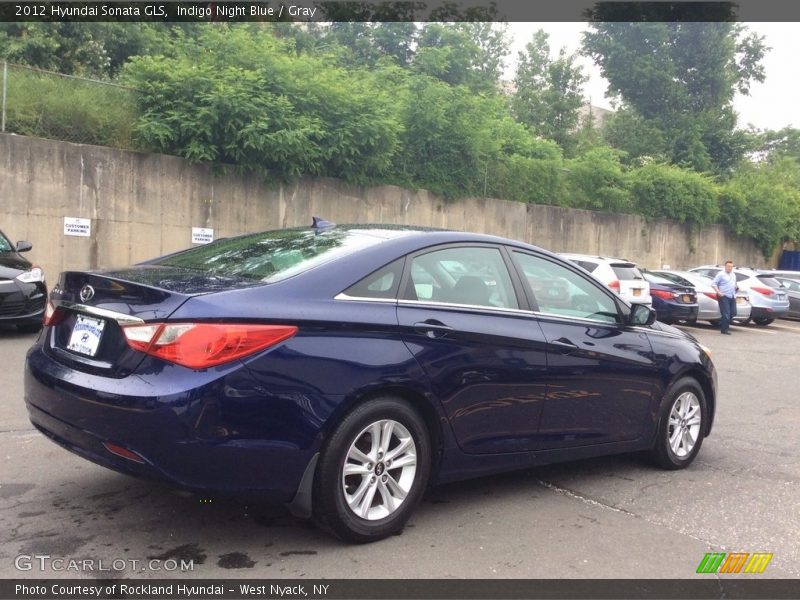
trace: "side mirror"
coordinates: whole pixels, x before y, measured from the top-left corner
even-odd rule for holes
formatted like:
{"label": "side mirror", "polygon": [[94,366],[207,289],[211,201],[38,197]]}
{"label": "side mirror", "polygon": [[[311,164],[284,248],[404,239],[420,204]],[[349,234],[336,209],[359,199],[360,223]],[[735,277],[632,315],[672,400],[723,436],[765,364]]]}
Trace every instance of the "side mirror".
{"label": "side mirror", "polygon": [[648,326],[654,323],[656,319],[656,312],[651,308],[642,304],[633,304],[629,319],[629,324],[639,326]]}
{"label": "side mirror", "polygon": [[24,241],[18,241],[17,245],[16,246],[16,251],[19,252],[26,252],[32,249],[32,245],[30,242]]}

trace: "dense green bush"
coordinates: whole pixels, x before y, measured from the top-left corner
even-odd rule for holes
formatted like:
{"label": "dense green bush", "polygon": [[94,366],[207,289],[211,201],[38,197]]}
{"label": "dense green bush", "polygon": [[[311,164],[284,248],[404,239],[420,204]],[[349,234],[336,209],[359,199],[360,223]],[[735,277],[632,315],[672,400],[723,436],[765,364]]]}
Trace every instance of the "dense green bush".
{"label": "dense green bush", "polygon": [[628,177],[620,161],[621,152],[605,146],[599,146],[590,149],[577,157],[566,162],[566,170],[568,177],[568,192],[570,200],[569,205],[578,208],[624,213],[630,213],[633,209]]}
{"label": "dense green bush", "polygon": [[631,172],[630,177],[632,198],[636,212],[650,218],[660,218],[671,219],[697,227],[716,222],[719,216],[719,189],[710,177],[688,170],[665,164],[651,163]]}

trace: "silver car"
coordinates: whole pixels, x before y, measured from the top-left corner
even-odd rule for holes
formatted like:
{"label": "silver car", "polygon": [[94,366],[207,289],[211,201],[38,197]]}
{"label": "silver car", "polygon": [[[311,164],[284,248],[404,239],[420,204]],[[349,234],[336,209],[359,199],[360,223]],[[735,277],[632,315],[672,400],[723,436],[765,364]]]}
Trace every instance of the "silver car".
{"label": "silver car", "polygon": [[[698,306],[698,320],[705,320],[716,326],[720,323],[721,315],[717,295],[712,284],[712,279],[704,275],[689,271],[663,270],[650,271],[650,272],[681,284],[693,286],[697,292]],[[746,291],[741,290],[736,293],[736,302],[737,314],[733,322],[744,323],[748,322],[751,316],[751,305]]]}
{"label": "silver car", "polygon": [[790,306],[789,311],[787,316],[794,318],[800,318],[800,273],[797,278],[790,278],[776,275],[774,279],[781,283],[785,290],[789,300]]}
{"label": "silver car", "polygon": [[[740,290],[746,291],[751,305],[751,320],[758,325],[763,326],[769,325],[777,318],[787,316],[789,309],[789,301],[786,292],[774,278],[771,272],[761,272],[747,268],[734,268],[733,272]],[[688,270],[712,278],[725,268],[718,265],[707,265]]]}

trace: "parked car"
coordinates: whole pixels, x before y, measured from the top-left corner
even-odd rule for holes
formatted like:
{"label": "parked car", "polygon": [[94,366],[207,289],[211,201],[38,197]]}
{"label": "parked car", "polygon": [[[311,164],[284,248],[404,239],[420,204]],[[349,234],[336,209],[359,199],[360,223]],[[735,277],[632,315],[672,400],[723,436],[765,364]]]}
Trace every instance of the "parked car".
{"label": "parked car", "polygon": [[647,271],[642,271],[642,275],[650,285],[650,294],[652,298],[652,307],[656,311],[657,319],[666,323],[674,323],[680,321],[690,324],[694,324],[698,317],[698,303],[697,294],[692,284],[683,284],[675,282]]}
{"label": "parked car", "polygon": [[22,332],[34,332],[41,329],[47,293],[44,272],[40,267],[34,265],[20,254],[31,250],[32,246],[29,242],[20,241],[15,245],[11,243],[4,233],[0,230],[0,323],[15,325]]}
{"label": "parked car", "polygon": [[776,277],[779,276],[789,278],[789,279],[800,280],[800,271],[786,270],[773,270],[755,269],[759,272],[764,273],[768,273]]}
{"label": "parked car", "polygon": [[561,256],[577,264],[593,275],[624,299],[630,303],[638,303],[652,306],[652,300],[649,285],[635,264],[624,259],[569,253],[560,253]]}
{"label": "parked car", "polygon": [[[688,271],[660,270],[655,270],[650,272],[680,284],[693,286],[698,300],[698,320],[708,321],[715,326],[719,325],[721,316],[717,294],[712,284],[712,279],[704,275]],[[736,294],[737,315],[733,321],[738,323],[747,323],[752,315],[747,291],[739,290]]]}
{"label": "parked car", "polygon": [[[769,272],[759,272],[753,269],[745,268],[734,268],[733,272],[736,278],[739,289],[747,292],[749,301],[751,305],[751,320],[758,325],[763,326],[769,325],[776,319],[787,315],[789,308],[789,303],[786,293],[782,290]],[[712,278],[719,272],[723,270],[723,266],[715,265],[708,265],[690,269],[691,272],[699,273]]]}
{"label": "parked car", "polygon": [[[50,295],[43,334],[26,355],[25,399],[32,424],[55,442],[89,460],[124,473],[161,479],[192,490],[260,492],[346,540],[367,543],[401,530],[427,486],[517,468],[621,452],[646,451],[661,468],[680,469],[691,464],[711,430],[716,404],[716,372],[708,351],[690,335],[655,320],[655,311],[641,304],[630,305],[573,263],[532,245],[488,235],[405,227],[360,225],[285,229],[228,238],[122,269],[63,272]],[[537,276],[561,290],[552,296],[530,282]]]}
{"label": "parked car", "polygon": [[781,276],[775,276],[774,279],[782,285],[787,295],[790,305],[787,317],[800,318],[800,275],[798,278],[794,279]]}

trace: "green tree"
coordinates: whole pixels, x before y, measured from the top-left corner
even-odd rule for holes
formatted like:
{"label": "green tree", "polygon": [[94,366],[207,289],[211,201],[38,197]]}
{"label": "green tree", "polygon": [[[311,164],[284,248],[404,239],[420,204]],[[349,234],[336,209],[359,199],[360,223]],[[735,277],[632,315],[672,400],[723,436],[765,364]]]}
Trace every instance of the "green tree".
{"label": "green tree", "polygon": [[549,35],[541,29],[534,33],[532,41],[527,44],[525,52],[520,52],[516,76],[514,81],[516,89],[511,102],[513,111],[518,119],[530,127],[532,131],[548,139],[552,139],[566,149],[571,150],[574,145],[573,135],[579,124],[579,108],[585,103],[580,89],[587,79],[580,67],[575,64],[576,55],[568,55],[564,48],[560,49],[558,58],[554,60],[550,59]]}
{"label": "green tree", "polygon": [[506,25],[492,23],[428,23],[420,31],[417,50],[412,67],[419,73],[433,77],[451,85],[465,85],[474,91],[495,92],[503,67],[503,61],[508,52],[508,43],[505,36]]}
{"label": "green tree", "polygon": [[0,23],[0,56],[10,61],[61,73],[105,79],[112,79],[117,76],[125,62],[132,56],[163,53],[167,49],[174,31],[197,31],[202,24],[194,23],[171,24],[140,22],[134,27],[127,23],[81,23],[63,22],[25,23]]}
{"label": "green tree", "polygon": [[753,238],[766,259],[769,258],[781,242],[788,240],[800,240],[800,167],[794,158],[783,157],[771,162],[764,162],[757,164],[744,164],[723,188],[720,199],[722,214],[722,221],[728,225],[733,232]]}
{"label": "green tree", "polygon": [[[593,58],[608,81],[610,93],[650,126],[662,133],[661,139],[672,162],[702,171],[713,170],[718,173],[728,173],[747,150],[744,138],[735,131],[736,119],[732,104],[735,91],[748,94],[751,82],[765,80],[761,61],[767,49],[761,37],[751,33],[739,23],[724,22],[595,22],[583,38],[584,52]],[[663,150],[659,145],[646,153],[655,156]]]}

